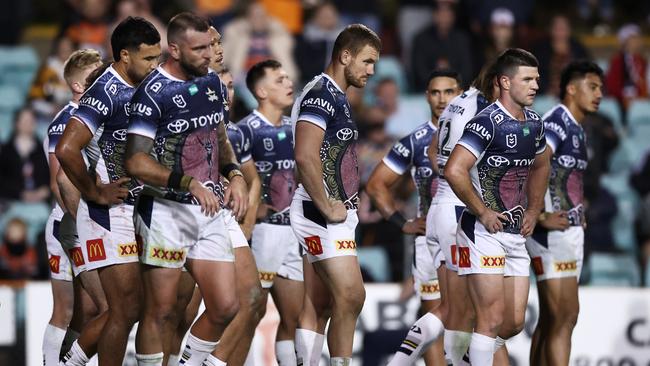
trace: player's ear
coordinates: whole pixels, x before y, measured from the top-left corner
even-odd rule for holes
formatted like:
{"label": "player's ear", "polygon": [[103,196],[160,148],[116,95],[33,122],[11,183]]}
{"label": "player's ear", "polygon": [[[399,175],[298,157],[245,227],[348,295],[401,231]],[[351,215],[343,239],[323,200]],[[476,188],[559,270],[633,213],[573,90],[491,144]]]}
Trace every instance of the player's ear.
{"label": "player's ear", "polygon": [[179,60],[180,58],[180,50],[178,44],[174,43],[169,43],[168,46],[168,51],[170,56],[175,60]]}
{"label": "player's ear", "polygon": [[346,66],[349,65],[352,59],[352,55],[350,51],[346,49],[344,49],[339,55],[339,61],[342,65]]}
{"label": "player's ear", "polygon": [[260,86],[256,88],[255,91],[256,96],[260,99],[266,99],[268,96],[268,91],[263,87]]}
{"label": "player's ear", "polygon": [[127,64],[130,63],[130,55],[128,50],[124,48],[120,50],[120,60],[125,63]]}
{"label": "player's ear", "polygon": [[568,95],[575,96],[576,92],[577,92],[577,88],[575,84],[576,83],[568,83],[566,91]]}
{"label": "player's ear", "polygon": [[70,86],[74,93],[82,94],[85,90],[84,85],[81,83],[83,82],[75,81],[70,85]]}
{"label": "player's ear", "polygon": [[509,77],[505,75],[501,75],[498,79],[499,86],[505,90],[509,90],[510,88],[510,79]]}

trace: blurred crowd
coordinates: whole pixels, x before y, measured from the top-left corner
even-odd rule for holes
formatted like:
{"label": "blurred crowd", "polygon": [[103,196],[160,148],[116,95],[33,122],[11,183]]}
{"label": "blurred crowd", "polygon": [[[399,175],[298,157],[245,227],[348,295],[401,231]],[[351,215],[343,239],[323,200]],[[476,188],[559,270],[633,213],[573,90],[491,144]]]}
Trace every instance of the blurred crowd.
{"label": "blurred crowd", "polygon": [[[594,58],[606,71],[606,96],[615,103],[613,112],[591,115],[584,124],[590,147],[590,162],[584,191],[588,202],[586,242],[587,251],[633,254],[644,269],[650,253],[650,159],[644,158],[650,147],[650,137],[633,146],[636,158],[625,169],[615,166],[617,150],[637,131],[628,126],[628,112],[648,97],[647,39],[644,35],[650,24],[650,2],[597,0],[557,1],[513,0],[274,0],[245,1],[231,0],[65,0],[49,15],[52,6],[48,1],[26,0],[9,4],[0,23],[1,50],[29,46],[28,30],[55,24],[57,29],[47,56],[40,59],[18,106],[0,108],[8,122],[0,125],[0,235],[0,278],[48,278],[47,257],[42,234],[51,199],[47,162],[42,143],[45,130],[57,111],[69,101],[71,95],[63,78],[63,63],[76,48],[95,48],[107,60],[112,59],[108,36],[119,21],[130,15],[143,17],[153,23],[160,32],[165,50],[165,22],[178,10],[190,10],[207,17],[222,33],[226,67],[233,73],[237,97],[231,120],[238,120],[256,106],[245,86],[245,75],[250,66],[269,57],[280,61],[298,90],[325,67],[337,34],[348,24],[360,22],[375,30],[382,38],[383,48],[376,75],[365,91],[353,90],[349,98],[362,135],[358,153],[362,183],[396,140],[430,117],[423,94],[426,77],[432,69],[450,67],[459,71],[467,88],[485,62],[509,47],[522,47],[534,53],[540,62],[541,87],[538,113],[546,112],[540,101],[558,101],[560,71],[573,59]],[[358,246],[383,246],[391,263],[391,281],[401,280],[410,266],[400,229],[383,220],[366,196],[362,194]],[[402,180],[401,204],[407,212],[415,210],[411,179]],[[580,41],[586,36],[613,41],[608,50],[590,48]],[[0,65],[0,93],[12,85]]]}

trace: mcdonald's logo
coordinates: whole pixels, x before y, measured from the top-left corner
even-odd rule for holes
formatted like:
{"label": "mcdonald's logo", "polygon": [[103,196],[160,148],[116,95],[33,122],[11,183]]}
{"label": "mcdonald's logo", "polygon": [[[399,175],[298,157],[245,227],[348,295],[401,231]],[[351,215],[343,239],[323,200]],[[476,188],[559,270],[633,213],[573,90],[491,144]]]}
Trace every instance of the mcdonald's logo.
{"label": "mcdonald's logo", "polygon": [[532,264],[534,273],[539,276],[544,274],[544,269],[543,264],[542,257],[535,257],[533,258],[532,259]]}
{"label": "mcdonald's logo", "polygon": [[52,273],[57,273],[58,275],[60,268],[60,256],[55,255],[51,255],[49,259],[49,263],[50,269]]}
{"label": "mcdonald's logo", "polygon": [[453,265],[457,265],[457,250],[458,246],[456,244],[452,244],[454,245],[451,245],[451,255],[452,263]]}
{"label": "mcdonald's logo", "polygon": [[470,249],[469,247],[458,247],[458,252],[459,256],[458,261],[458,266],[462,268],[471,268]]}
{"label": "mcdonald's logo", "polygon": [[92,240],[88,240],[86,243],[88,256],[88,261],[92,262],[106,259],[106,254],[104,246],[102,239],[96,239]]}
{"label": "mcdonald's logo", "polygon": [[84,258],[80,247],[75,247],[70,249],[69,250],[69,255],[75,265],[75,266],[79,267],[85,264]]}
{"label": "mcdonald's logo", "polygon": [[323,254],[323,250],[319,236],[309,236],[311,237],[306,237],[304,238],[307,249],[308,252],[313,255],[318,255]]}

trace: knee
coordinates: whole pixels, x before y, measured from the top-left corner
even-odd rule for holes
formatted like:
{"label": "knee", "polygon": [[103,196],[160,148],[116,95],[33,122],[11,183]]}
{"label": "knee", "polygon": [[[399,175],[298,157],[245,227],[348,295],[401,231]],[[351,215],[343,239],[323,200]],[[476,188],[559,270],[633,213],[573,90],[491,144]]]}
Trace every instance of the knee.
{"label": "knee", "polygon": [[559,308],[554,312],[550,315],[551,319],[551,322],[555,328],[569,329],[573,329],[576,325],[579,313],[578,305],[574,307],[565,307]]}
{"label": "knee", "polygon": [[208,318],[211,323],[216,326],[225,325],[229,324],[236,315],[239,310],[239,301],[234,297],[231,299],[220,299],[219,303],[212,308],[207,311]]}
{"label": "knee", "polygon": [[362,310],[366,295],[364,286],[359,286],[359,287],[345,291],[341,294],[338,294],[334,300],[337,311],[342,311],[348,314],[358,316]]}
{"label": "knee", "polygon": [[503,305],[494,304],[490,306],[480,310],[476,315],[477,323],[477,328],[481,328],[482,330],[486,330],[495,335],[499,334],[504,322]]}

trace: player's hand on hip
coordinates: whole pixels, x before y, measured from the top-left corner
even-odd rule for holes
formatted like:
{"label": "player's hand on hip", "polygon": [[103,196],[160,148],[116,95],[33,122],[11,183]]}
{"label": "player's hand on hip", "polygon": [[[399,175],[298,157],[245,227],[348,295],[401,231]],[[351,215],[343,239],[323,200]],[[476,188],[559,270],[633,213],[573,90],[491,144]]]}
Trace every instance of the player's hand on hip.
{"label": "player's hand on hip", "polygon": [[489,233],[493,234],[499,232],[503,230],[503,223],[508,222],[508,218],[504,215],[500,213],[494,211],[490,209],[485,209],[479,216],[479,220],[483,225]]}
{"label": "player's hand on hip", "polygon": [[342,201],[336,200],[329,200],[329,210],[325,214],[327,222],[332,223],[337,223],[344,222],[347,217],[347,210],[345,206]]}
{"label": "player's hand on hip", "polygon": [[537,223],[539,211],[537,210],[525,210],[524,212],[523,221],[521,226],[520,233],[522,236],[527,237],[532,234]]}
{"label": "player's hand on hip", "polygon": [[201,207],[201,211],[204,215],[212,217],[219,211],[220,207],[218,198],[213,191],[203,186],[201,182],[196,179],[192,179],[189,185],[189,192],[198,200]]}
{"label": "player's hand on hip", "polygon": [[426,231],[426,221],[424,217],[420,217],[418,218],[409,220],[403,225],[402,230],[403,234],[421,235],[425,235]]}
{"label": "player's hand on hip", "polygon": [[539,224],[543,227],[550,230],[566,230],[570,225],[566,211],[555,211],[557,212],[546,213],[544,219],[539,221]]}
{"label": "player's hand on hip", "polygon": [[237,220],[240,220],[245,215],[248,205],[248,192],[247,185],[243,177],[239,175],[235,175],[232,179],[225,193],[224,201],[232,211]]}
{"label": "player's hand on hip", "polygon": [[127,197],[129,193],[129,189],[122,185],[128,183],[131,179],[127,177],[123,177],[113,182],[108,184],[98,183],[97,188],[98,194],[95,202],[101,205],[113,205],[122,203]]}

